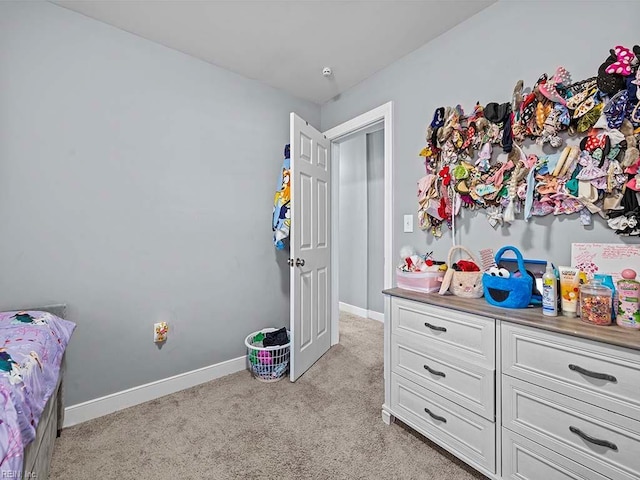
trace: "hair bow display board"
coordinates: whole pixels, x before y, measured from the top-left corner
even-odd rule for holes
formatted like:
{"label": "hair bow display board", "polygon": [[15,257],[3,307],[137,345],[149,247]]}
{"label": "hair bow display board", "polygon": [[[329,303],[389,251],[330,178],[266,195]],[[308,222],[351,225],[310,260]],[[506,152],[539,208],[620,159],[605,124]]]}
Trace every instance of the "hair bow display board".
{"label": "hair bow display board", "polygon": [[[464,208],[483,211],[492,227],[507,226],[519,218],[527,222],[534,216],[578,214],[582,225],[590,225],[595,214],[619,235],[640,236],[640,205],[638,199],[640,188],[640,152],[637,147],[640,133],[640,45],[631,49],[618,45],[612,49],[593,77],[574,82],[567,68],[560,66],[550,75],[543,73],[532,86],[526,88],[522,79],[516,83],[509,102],[476,103],[471,113],[466,114],[461,106],[436,108],[426,132],[426,145],[419,155],[425,158],[426,175],[418,181],[418,221],[420,228],[438,238],[442,235],[442,226],[454,227],[454,217]],[[552,153],[525,151],[527,142],[532,142]],[[565,144],[567,135],[575,138],[569,146]]]}

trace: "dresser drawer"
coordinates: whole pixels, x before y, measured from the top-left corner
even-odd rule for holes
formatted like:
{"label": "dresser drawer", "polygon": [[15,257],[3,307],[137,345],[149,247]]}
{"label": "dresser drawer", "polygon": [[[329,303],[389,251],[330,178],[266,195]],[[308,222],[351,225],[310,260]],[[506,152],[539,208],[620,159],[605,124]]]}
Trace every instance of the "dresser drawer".
{"label": "dresser drawer", "polygon": [[395,416],[436,442],[472,465],[477,464],[491,472],[495,472],[496,459],[495,450],[495,424],[396,374],[391,374],[391,406]]}
{"label": "dresser drawer", "polygon": [[528,439],[503,428],[502,433],[502,479],[515,480],[608,480],[605,476],[599,474]]}
{"label": "dresser drawer", "polygon": [[428,341],[439,344],[444,349],[452,349],[458,352],[457,356],[464,356],[470,361],[484,366],[493,369],[495,365],[495,321],[489,318],[393,297],[391,311],[393,333],[402,333],[416,335]]}
{"label": "dresser drawer", "polygon": [[391,367],[392,371],[486,418],[492,421],[495,419],[495,406],[494,371],[454,357],[435,349],[429,349],[426,354],[420,347],[424,340],[415,336],[407,337],[400,335],[394,335],[391,342]]}
{"label": "dresser drawer", "polygon": [[610,478],[630,480],[640,478],[640,422],[518,379],[502,376],[502,417],[503,426],[536,442],[544,445],[558,453]]}
{"label": "dresser drawer", "polygon": [[503,321],[501,329],[503,354],[502,359],[502,369],[505,374],[525,380],[633,418],[640,418],[640,351],[635,351],[560,334],[554,334],[536,329],[508,324]]}

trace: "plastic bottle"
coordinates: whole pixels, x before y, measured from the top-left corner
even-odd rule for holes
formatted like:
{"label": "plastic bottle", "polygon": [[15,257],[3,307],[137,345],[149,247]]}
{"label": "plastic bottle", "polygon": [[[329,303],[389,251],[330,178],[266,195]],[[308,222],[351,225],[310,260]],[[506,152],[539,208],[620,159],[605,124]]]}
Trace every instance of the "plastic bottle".
{"label": "plastic bottle", "polygon": [[550,262],[547,262],[545,273],[542,275],[543,283],[542,306],[543,314],[549,316],[558,316],[557,287],[557,279],[553,268]]}
{"label": "plastic bottle", "polygon": [[635,280],[636,272],[631,269],[626,269],[621,272],[622,279],[617,282],[619,297],[619,309],[617,313],[616,323],[620,326],[629,328],[640,329],[640,282]]}

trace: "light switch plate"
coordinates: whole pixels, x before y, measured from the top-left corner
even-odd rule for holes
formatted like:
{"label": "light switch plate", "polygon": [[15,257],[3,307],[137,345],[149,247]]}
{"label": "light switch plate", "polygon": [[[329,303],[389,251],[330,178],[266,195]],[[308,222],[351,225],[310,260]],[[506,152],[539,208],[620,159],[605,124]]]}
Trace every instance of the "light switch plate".
{"label": "light switch plate", "polygon": [[404,215],[404,232],[407,233],[413,232],[413,215],[409,214],[408,215]]}

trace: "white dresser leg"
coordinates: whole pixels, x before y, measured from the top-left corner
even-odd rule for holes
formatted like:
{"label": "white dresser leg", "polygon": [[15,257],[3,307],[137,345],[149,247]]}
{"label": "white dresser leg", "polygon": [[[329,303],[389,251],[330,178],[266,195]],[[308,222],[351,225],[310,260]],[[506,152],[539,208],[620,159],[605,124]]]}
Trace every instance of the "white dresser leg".
{"label": "white dresser leg", "polygon": [[390,425],[393,421],[394,418],[390,413],[383,409],[382,412],[382,418],[383,422],[387,425]]}

